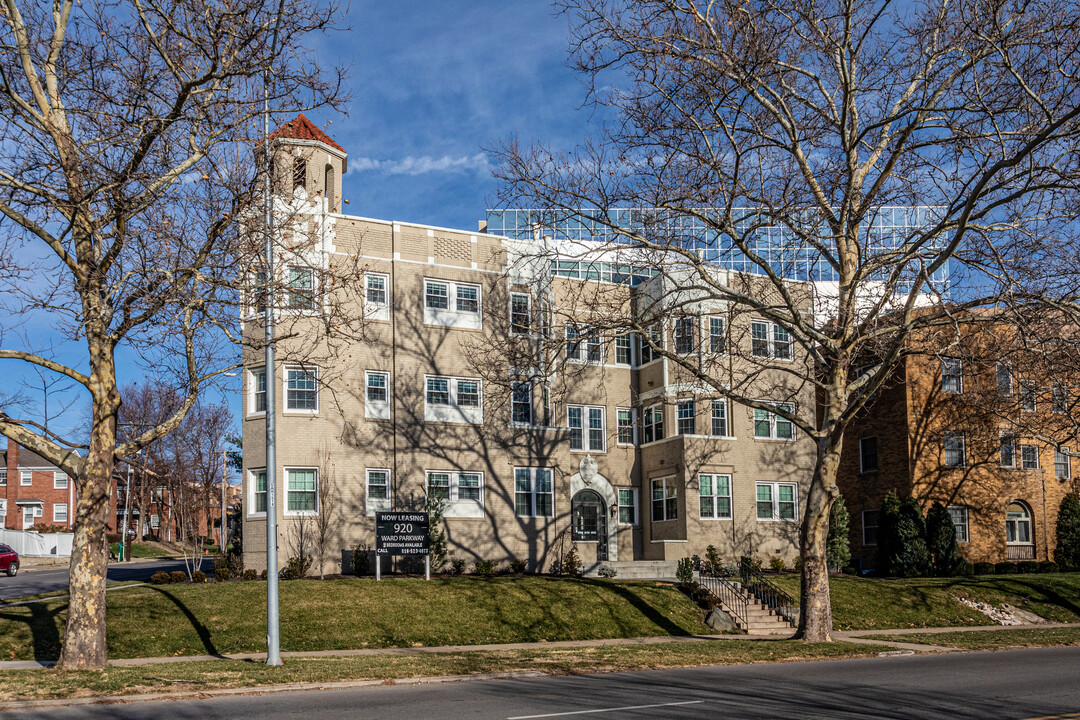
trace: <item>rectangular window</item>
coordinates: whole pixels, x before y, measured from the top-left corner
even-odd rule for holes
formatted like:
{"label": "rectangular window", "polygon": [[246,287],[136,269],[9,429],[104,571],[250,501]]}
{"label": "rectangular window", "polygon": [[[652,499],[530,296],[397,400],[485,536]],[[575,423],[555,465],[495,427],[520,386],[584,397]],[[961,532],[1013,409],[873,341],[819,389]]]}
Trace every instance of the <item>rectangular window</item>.
{"label": "rectangular window", "polygon": [[427,472],[427,479],[428,495],[431,499],[448,501],[450,498],[450,473],[444,472]]}
{"label": "rectangular window", "polygon": [[303,367],[293,366],[285,366],[286,411],[318,412],[318,399],[317,368],[308,369]]}
{"label": "rectangular window", "polygon": [[458,312],[479,313],[479,286],[472,285],[456,284],[456,309]]}
{"label": "rectangular window", "polygon": [[449,309],[449,285],[445,283],[430,281],[425,281],[425,307],[430,309],[439,310],[445,310]]}
{"label": "rectangular window", "polygon": [[376,512],[385,512],[390,510],[390,479],[391,475],[389,469],[366,469],[366,514],[373,517]]}
{"label": "rectangular window", "polygon": [[152,514],[150,517],[150,525],[151,529],[156,530],[160,529],[160,518],[158,514]]}
{"label": "rectangular window", "polygon": [[860,459],[860,471],[864,473],[876,471],[879,469],[878,460],[878,446],[876,437],[870,437],[859,439]]}
{"label": "rectangular window", "polygon": [[731,507],[731,476],[726,474],[700,474],[699,479],[699,505],[700,517],[704,519],[728,519],[732,518]]}
{"label": "rectangular window", "polygon": [[68,507],[67,503],[55,503],[53,506],[53,522],[58,523],[68,523]]}
{"label": "rectangular window", "polygon": [[366,371],[366,398],[368,402],[384,403],[388,402],[388,373],[375,371]]}
{"label": "rectangular window", "polygon": [[515,384],[512,389],[512,415],[511,419],[513,423],[531,425],[533,420],[532,415],[532,392],[531,383],[526,381],[522,381]]}
{"label": "rectangular window", "polygon": [[645,329],[645,332],[639,336],[639,352],[640,364],[643,365],[660,358],[659,350],[662,350],[663,346],[662,334],[657,326],[653,325]]}
{"label": "rectangular window", "polygon": [[1037,408],[1037,388],[1035,382],[1031,381],[1020,381],[1020,398],[1021,410],[1025,412],[1036,412]]}
{"label": "rectangular window", "polygon": [[1067,446],[1060,449],[1055,449],[1054,453],[1055,473],[1055,478],[1066,480],[1071,478],[1071,459]]}
{"label": "rectangular window", "polygon": [[966,466],[966,439],[964,433],[946,433],[943,438],[944,466],[952,468],[961,468]]}
{"label": "rectangular window", "polygon": [[603,362],[602,340],[598,332],[589,328],[568,323],[565,327],[565,336],[566,340],[565,355],[567,359],[591,363],[599,363]]}
{"label": "rectangular window", "polygon": [[68,489],[68,477],[66,473],[58,471],[54,472],[54,489]]}
{"label": "rectangular window", "polygon": [[942,357],[941,360],[941,387],[943,392],[948,393],[962,393],[963,389],[962,366],[962,361],[957,358]]}
{"label": "rectangular window", "polygon": [[688,354],[693,352],[695,348],[694,330],[696,318],[692,317],[680,317],[675,320],[674,333],[675,352],[683,355]]}
{"label": "rectangular window", "polygon": [[717,316],[711,316],[708,318],[709,326],[709,349],[712,354],[723,354],[726,350],[725,318]]}
{"label": "rectangular window", "polygon": [[575,450],[583,450],[601,452],[606,452],[606,437],[605,408],[600,406],[588,406],[568,405],[567,410],[567,423],[570,430],[570,449]]}
{"label": "rectangular window", "polygon": [[435,325],[473,329],[482,329],[481,315],[482,293],[480,284],[424,278],[424,323]]}
{"label": "rectangular window", "polygon": [[[426,473],[429,497],[444,500],[449,503],[456,503],[460,501],[471,501],[482,504],[482,473],[450,471],[429,471]],[[448,516],[456,516],[455,512],[451,510]]]}
{"label": "rectangular window", "polygon": [[719,437],[729,437],[729,431],[727,413],[727,401],[722,399],[720,400],[713,400],[711,403],[711,435]]}
{"label": "rectangular window", "polygon": [[754,357],[790,360],[793,356],[793,342],[789,332],[783,326],[770,322],[760,320],[751,322],[751,352]]}
{"label": "rectangular window", "polygon": [[1069,401],[1067,389],[1063,384],[1055,382],[1051,388],[1052,412],[1056,414],[1065,414],[1068,410]]}
{"label": "rectangular window", "polygon": [[[759,409],[754,409],[754,437],[764,439],[795,440],[795,426],[791,421],[771,411]],[[791,403],[776,403],[777,407],[791,413],[795,413],[795,406]]]}
{"label": "rectangular window", "polygon": [[1013,468],[1016,466],[1015,446],[1015,438],[1010,435],[1002,435],[1000,439],[1000,467]]}
{"label": "rectangular window", "polygon": [[552,470],[547,468],[515,468],[515,514],[520,517],[553,517],[553,507]]}
{"label": "rectangular window", "polygon": [[969,538],[968,529],[968,508],[965,506],[948,506],[947,509],[951,517],[954,527],[957,542],[968,542]]}
{"label": "rectangular window", "polygon": [[7,486],[7,469],[0,469],[0,486]]}
{"label": "rectangular window", "polygon": [[996,363],[996,383],[999,396],[1004,397],[1011,396],[1013,391],[1013,378],[1011,369],[1007,363],[1001,362]]}
{"label": "rectangular window", "polygon": [[677,519],[678,515],[677,490],[676,477],[670,477],[652,480],[652,522],[667,521]]}
{"label": "rectangular window", "polygon": [[266,393],[267,388],[266,384],[267,380],[265,368],[259,368],[250,372],[249,380],[251,384],[251,392],[249,406],[249,413],[265,413],[267,396]]}
{"label": "rectangular window", "polygon": [[644,413],[643,428],[643,442],[647,443],[663,439],[663,413],[662,406],[658,404],[645,409]]}
{"label": "rectangular window", "polygon": [[617,444],[622,445],[637,445],[635,410],[626,408],[617,408]]}
{"label": "rectangular window", "polygon": [[288,283],[287,300],[289,309],[298,310],[310,310],[315,308],[314,271],[310,268],[293,266],[288,268]]}
{"label": "rectangular window", "polygon": [[373,305],[384,306],[388,303],[388,276],[384,274],[365,273],[365,294],[366,302]]}
{"label": "rectangular window", "polygon": [[696,434],[696,412],[695,403],[692,399],[688,401],[682,401],[677,404],[677,434],[682,435],[691,435]]}
{"label": "rectangular window", "polygon": [[615,363],[620,365],[633,366],[631,334],[627,333],[623,333],[615,336],[615,348],[616,354]]}
{"label": "rectangular window", "polygon": [[[265,469],[254,469],[250,471],[251,493],[251,506],[252,510],[251,514],[265,514],[267,509],[267,475]],[[156,502],[161,503],[160,493],[157,497]]]}
{"label": "rectangular window", "polygon": [[286,468],[286,514],[312,514],[317,513],[317,482],[317,468]]}
{"label": "rectangular window", "polygon": [[633,488],[619,488],[617,497],[618,501],[618,521],[620,525],[637,525],[637,490]]}
{"label": "rectangular window", "polygon": [[33,480],[32,471],[21,471],[20,476],[20,486],[32,486]]}
{"label": "rectangular window", "polygon": [[790,483],[757,483],[756,490],[757,520],[762,521],[792,521],[797,520],[797,485]]}
{"label": "rectangular window", "polygon": [[531,299],[530,295],[523,293],[511,293],[510,298],[510,327],[511,333],[520,334],[528,334],[531,330]]}
{"label": "rectangular window", "polygon": [[446,378],[428,378],[426,385],[426,403],[429,405],[450,405],[450,379]]}
{"label": "rectangular window", "polygon": [[479,407],[480,403],[479,382],[472,380],[458,380],[456,384],[457,392],[457,404],[462,407]]}
{"label": "rectangular window", "polygon": [[867,510],[862,512],[862,544],[865,546],[876,546],[878,542],[879,510]]}
{"label": "rectangular window", "polygon": [[1036,445],[1021,444],[1020,448],[1021,468],[1027,470],[1038,469],[1039,465],[1038,460],[1038,449]]}

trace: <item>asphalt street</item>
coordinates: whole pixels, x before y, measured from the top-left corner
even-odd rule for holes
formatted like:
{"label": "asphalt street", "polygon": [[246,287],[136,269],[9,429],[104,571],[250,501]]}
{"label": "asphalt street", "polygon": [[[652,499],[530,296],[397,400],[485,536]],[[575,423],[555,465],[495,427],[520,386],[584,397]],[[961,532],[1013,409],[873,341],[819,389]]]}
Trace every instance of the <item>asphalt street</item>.
{"label": "asphalt street", "polygon": [[[0,574],[0,601],[29,595],[66,590],[68,586],[68,568],[64,566],[53,569],[27,570],[21,571],[13,578]],[[115,563],[110,565],[107,574],[107,582],[112,583],[147,580],[155,572],[160,570],[169,571],[185,569],[183,560],[153,560],[149,561],[134,561],[130,563]],[[207,571],[212,563],[210,558],[204,558],[202,570]]]}
{"label": "asphalt street", "polygon": [[581,676],[457,682],[408,686],[378,686],[341,690],[276,693],[146,703],[80,706],[8,712],[4,718],[54,718],[98,720],[146,718],[252,720],[298,718],[305,720],[410,720],[452,718],[515,720],[540,720],[544,718],[710,718],[891,718],[976,718],[980,720],[1061,717],[1080,718],[1080,647],[977,653],[894,657],[838,661],[699,668]]}

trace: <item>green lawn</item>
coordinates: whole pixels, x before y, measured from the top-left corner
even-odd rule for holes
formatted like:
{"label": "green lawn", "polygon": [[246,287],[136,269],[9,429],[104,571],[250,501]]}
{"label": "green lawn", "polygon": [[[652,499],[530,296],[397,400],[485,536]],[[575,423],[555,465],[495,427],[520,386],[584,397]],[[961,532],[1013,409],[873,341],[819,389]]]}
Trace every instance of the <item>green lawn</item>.
{"label": "green lawn", "polygon": [[[998,605],[1008,603],[1035,613],[1048,620],[1063,622],[1080,622],[1080,573],[1050,573],[983,576],[955,578],[883,579],[834,576],[830,583],[835,629],[851,630],[990,625],[994,624],[988,617],[956,601],[956,596]],[[797,597],[799,593],[798,575],[788,574],[769,578],[786,591]]]}
{"label": "green lawn", "polygon": [[[129,546],[130,558],[158,558],[179,556],[180,552],[156,543],[151,544],[137,543],[133,543]],[[114,554],[118,554],[118,543],[113,543],[110,548]]]}
{"label": "green lawn", "polygon": [[[280,584],[282,650],[319,650],[499,643],[715,633],[702,622],[704,613],[672,585],[645,582],[582,580],[534,576],[526,577],[416,579],[287,581]],[[265,650],[265,582],[253,581],[221,584],[146,586],[107,594],[108,653],[112,658],[252,652]],[[7,659],[52,659],[57,657],[66,609],[66,599],[0,609],[0,657]]]}
{"label": "green lawn", "polygon": [[865,638],[900,642],[919,643],[970,650],[995,650],[1030,647],[1046,647],[1080,645],[1080,628],[1067,628],[1059,627],[1016,630],[981,630],[945,633],[936,633],[893,635],[874,635],[860,636]]}
{"label": "green lawn", "polygon": [[155,692],[165,693],[292,683],[312,684],[346,680],[376,680],[498,672],[531,671],[559,674],[768,662],[825,659],[872,656],[888,647],[846,643],[807,644],[796,641],[749,642],[736,640],[718,639],[710,641],[576,648],[505,649],[494,651],[357,656],[330,658],[287,658],[284,666],[272,668],[258,662],[222,660],[135,667],[111,667],[106,671],[51,672],[38,670],[8,671],[0,674],[0,702],[79,696],[84,697]]}

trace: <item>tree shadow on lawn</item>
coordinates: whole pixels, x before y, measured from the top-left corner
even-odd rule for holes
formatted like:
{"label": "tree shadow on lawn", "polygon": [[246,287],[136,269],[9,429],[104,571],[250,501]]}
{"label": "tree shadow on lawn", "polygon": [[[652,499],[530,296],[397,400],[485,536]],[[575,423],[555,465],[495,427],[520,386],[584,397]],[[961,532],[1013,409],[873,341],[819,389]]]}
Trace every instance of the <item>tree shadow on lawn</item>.
{"label": "tree shadow on lawn", "polygon": [[53,662],[58,659],[61,647],[61,637],[57,622],[58,616],[68,608],[68,604],[63,602],[50,610],[47,601],[39,602],[29,603],[20,607],[29,610],[29,618],[24,614],[16,614],[8,612],[0,613],[0,620],[27,624],[31,633],[33,644],[33,660],[41,662]]}
{"label": "tree shadow on lawn", "polygon": [[219,657],[224,657],[217,649],[213,641],[209,630],[189,609],[184,603],[171,593],[161,588],[150,585],[150,589],[159,593],[170,600],[183,614],[195,630],[207,654]]}

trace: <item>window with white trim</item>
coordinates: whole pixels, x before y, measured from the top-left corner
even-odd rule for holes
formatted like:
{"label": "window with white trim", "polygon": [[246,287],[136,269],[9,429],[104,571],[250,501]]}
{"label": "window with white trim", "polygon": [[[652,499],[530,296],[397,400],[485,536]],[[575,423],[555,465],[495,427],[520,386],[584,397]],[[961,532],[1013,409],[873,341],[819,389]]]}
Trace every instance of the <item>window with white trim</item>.
{"label": "window with white trim", "polygon": [[1004,468],[1016,468],[1016,460],[1015,447],[1016,443],[1015,438],[1011,435],[1001,435],[1000,440],[1000,466]]}
{"label": "window with white trim", "polygon": [[678,518],[677,485],[675,476],[651,480],[652,502],[652,521],[657,522],[674,520]]}
{"label": "window with white trim", "polygon": [[67,474],[61,471],[54,471],[53,477],[54,489],[67,489],[69,480]]}
{"label": "window with white trim", "polygon": [[482,318],[481,309],[482,295],[480,285],[476,284],[436,279],[424,279],[424,322],[428,324],[477,329],[482,328]]}
{"label": "window with white trim", "polygon": [[968,517],[968,508],[965,506],[948,506],[947,509],[954,525],[954,529],[957,542],[968,542],[969,538]]}
{"label": "window with white trim", "polygon": [[643,443],[648,443],[663,439],[664,435],[663,424],[663,408],[661,404],[656,404],[645,409],[643,417]]}
{"label": "window with white trim", "polygon": [[731,476],[727,474],[699,474],[699,514],[702,519],[728,519],[732,518],[731,503]]}
{"label": "window with white trim", "polygon": [[999,396],[1004,397],[1011,396],[1013,391],[1013,376],[1010,366],[1004,362],[998,362],[996,365],[996,385]]}
{"label": "window with white trim", "polygon": [[633,348],[632,337],[630,333],[622,333],[615,336],[615,364],[633,367]]}
{"label": "window with white trim", "polygon": [[677,403],[677,434],[682,435],[691,435],[696,434],[696,406],[694,400],[685,400]]}
{"label": "window with white trim", "polygon": [[1051,386],[1051,394],[1052,412],[1056,414],[1064,414],[1068,411],[1069,399],[1068,391],[1065,385],[1055,381]]}
{"label": "window with white trim", "polygon": [[519,467],[514,470],[515,494],[515,515],[519,517],[553,517],[553,511],[552,470],[548,468],[525,468]]}
{"label": "window with white trim", "polygon": [[380,273],[365,273],[364,279],[365,289],[365,298],[364,315],[369,319],[389,321],[389,275]]}
{"label": "window with white trim", "polygon": [[878,544],[879,510],[864,510],[862,513],[862,544],[865,546],[875,546]]}
{"label": "window with white trim", "polygon": [[1069,454],[1069,448],[1063,447],[1060,449],[1055,448],[1054,454],[1055,474],[1055,478],[1066,480],[1071,478],[1071,457]]}
{"label": "window with white trim", "polygon": [[373,419],[390,419],[389,389],[389,372],[367,370],[365,374],[365,417]]}
{"label": "window with white trim", "polygon": [[7,486],[7,469],[0,469],[0,486]]}
{"label": "window with white trim", "polygon": [[58,523],[68,523],[68,503],[53,503],[53,522]]}
{"label": "window with white trim", "polygon": [[266,372],[264,366],[250,370],[248,374],[249,387],[248,408],[248,412],[252,415],[265,413],[266,409],[267,395],[267,388],[266,384],[267,380]]}
{"label": "window with white trim", "polygon": [[1020,451],[1021,469],[1032,470],[1039,468],[1038,455],[1038,450],[1037,446],[1028,444],[1020,444]]}
{"label": "window with white trim", "polygon": [[286,402],[285,408],[286,412],[301,412],[314,413],[318,412],[318,368],[314,367],[309,368],[301,366],[286,366],[284,370],[285,378],[284,377]]}
{"label": "window with white trim", "polygon": [[516,424],[527,425],[532,425],[533,421],[532,390],[532,385],[530,381],[524,380],[515,383],[512,387],[511,397],[512,403],[511,409],[512,411],[511,421]]}
{"label": "window with white trim", "polygon": [[32,471],[21,471],[20,476],[20,486],[32,486],[33,480]]}
{"label": "window with white trim", "polygon": [[962,468],[966,466],[966,438],[963,432],[950,432],[943,435],[943,447],[944,463],[945,467],[954,468]]}
{"label": "window with white trim", "polygon": [[[267,476],[265,468],[255,468],[249,470],[249,495],[248,516],[265,515],[267,508]],[[152,498],[153,502],[161,503],[161,488],[159,488],[156,498]]]}
{"label": "window with white trim", "polygon": [[1020,402],[1021,410],[1025,412],[1037,412],[1037,387],[1034,381],[1024,380],[1019,383]]}
{"label": "window with white trim", "polygon": [[724,317],[718,316],[708,316],[709,345],[709,351],[713,354],[721,354],[726,352],[726,321]]}
{"label": "window with white trim", "polygon": [[150,519],[150,526],[152,530],[158,530],[160,527],[160,518],[158,514],[151,514]]}
{"label": "window with white trim", "polygon": [[629,408],[616,408],[617,418],[617,445],[637,445],[637,435],[636,410]]}
{"label": "window with white trim", "polygon": [[727,401],[723,399],[711,400],[711,435],[718,437],[730,437],[730,430],[728,422]]}
{"label": "window with white trim", "polygon": [[444,501],[444,517],[480,517],[483,513],[483,490],[482,473],[466,471],[426,471],[428,497]]}
{"label": "window with white trim", "polygon": [[425,420],[433,422],[464,422],[478,425],[483,422],[481,391],[481,383],[480,379],[436,376],[425,376]]}
{"label": "window with white trim", "polygon": [[941,371],[941,386],[942,392],[957,394],[963,392],[963,385],[962,362],[960,358],[940,357]]}
{"label": "window with white trim", "polygon": [[286,499],[286,515],[318,514],[318,468],[286,468],[286,485],[285,489]]}
{"label": "window with white trim", "polygon": [[531,296],[526,293],[517,293],[515,292],[510,294],[510,331],[514,334],[529,334],[531,331]]}
{"label": "window with white trim", "polygon": [[758,521],[794,521],[798,519],[797,496],[797,485],[792,483],[778,483],[758,482],[756,486],[756,497],[757,517]]}
{"label": "window with white trim", "polygon": [[287,309],[305,311],[315,309],[316,305],[315,273],[311,267],[291,266],[287,269],[288,276],[287,299]]}
{"label": "window with white trim", "polygon": [[599,452],[606,452],[606,435],[605,408],[600,406],[567,405],[567,423],[570,430],[569,440],[571,450],[579,450]]}
{"label": "window with white trim", "polygon": [[639,355],[639,364],[644,365],[661,358],[660,352],[663,348],[663,335],[658,326],[655,324],[646,328],[644,332],[638,336]]}
{"label": "window with white trim", "polygon": [[879,469],[878,452],[878,442],[876,437],[867,437],[859,439],[860,463],[860,472],[864,473],[877,471]]}
{"label": "window with white trim", "polygon": [[789,332],[783,326],[769,321],[757,320],[751,322],[751,353],[754,357],[784,360],[791,360],[793,356],[793,342]]}
{"label": "window with white trim", "polygon": [[391,470],[384,468],[366,468],[366,516],[374,516],[376,512],[386,512],[391,509],[390,486]]}
{"label": "window with white trim", "polygon": [[[790,441],[796,439],[796,432],[794,422],[772,411],[760,409],[754,409],[754,437],[761,439],[770,439]],[[776,407],[791,413],[795,413],[795,407],[793,403],[773,403]]]}
{"label": "window with white trim", "polygon": [[637,513],[637,500],[638,494],[636,488],[617,488],[618,515],[618,521],[619,525],[626,525],[635,526],[638,524]]}
{"label": "window with white trim", "polygon": [[565,351],[566,359],[574,361],[599,364],[603,362],[603,350],[602,339],[598,331],[584,326],[568,323],[565,327],[565,336],[566,340]]}
{"label": "window with white trim", "polygon": [[696,318],[691,316],[683,316],[675,319],[674,324],[674,345],[676,353],[684,355],[692,353],[695,349],[695,328]]}

